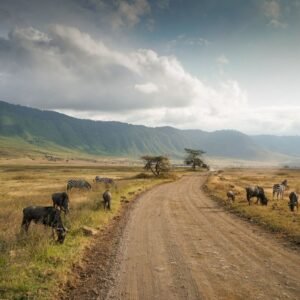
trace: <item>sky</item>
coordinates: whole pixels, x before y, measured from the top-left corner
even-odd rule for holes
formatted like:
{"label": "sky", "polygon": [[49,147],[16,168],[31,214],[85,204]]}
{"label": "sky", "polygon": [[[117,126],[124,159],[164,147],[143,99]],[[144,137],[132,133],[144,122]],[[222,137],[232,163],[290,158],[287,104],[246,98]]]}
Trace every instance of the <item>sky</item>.
{"label": "sky", "polygon": [[299,135],[300,131],[300,0],[104,0],[0,0],[0,100],[42,109],[58,111],[75,117],[99,120],[113,120],[149,126],[171,126],[184,129],[200,129],[210,131],[226,129],[234,129],[249,134]]}

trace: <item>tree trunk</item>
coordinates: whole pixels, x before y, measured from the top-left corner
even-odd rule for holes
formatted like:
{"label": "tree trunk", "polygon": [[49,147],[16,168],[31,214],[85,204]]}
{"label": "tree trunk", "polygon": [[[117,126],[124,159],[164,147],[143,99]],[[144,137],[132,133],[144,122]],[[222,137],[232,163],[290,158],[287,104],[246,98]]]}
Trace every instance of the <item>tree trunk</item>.
{"label": "tree trunk", "polygon": [[196,169],[196,165],[195,161],[193,161],[192,168],[194,171]]}
{"label": "tree trunk", "polygon": [[150,169],[152,173],[156,176],[158,175],[155,173],[155,169],[154,171],[150,165]]}
{"label": "tree trunk", "polygon": [[158,177],[160,173],[160,171],[159,162],[157,162],[155,168],[157,175]]}

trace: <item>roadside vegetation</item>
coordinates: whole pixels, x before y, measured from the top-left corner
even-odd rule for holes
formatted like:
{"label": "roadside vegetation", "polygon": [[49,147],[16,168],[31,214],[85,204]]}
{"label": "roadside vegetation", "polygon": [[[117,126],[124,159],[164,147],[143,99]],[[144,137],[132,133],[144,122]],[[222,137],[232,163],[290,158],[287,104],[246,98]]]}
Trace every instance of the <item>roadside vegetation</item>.
{"label": "roadside vegetation", "polygon": [[[284,169],[280,170],[264,169],[224,169],[226,170],[213,173],[209,177],[206,185],[206,189],[209,194],[220,203],[225,206],[233,212],[248,219],[252,222],[257,223],[274,232],[282,234],[294,243],[300,245],[300,211],[291,212],[288,205],[289,198],[288,197],[291,191],[294,191],[300,195],[300,170],[294,170]],[[252,198],[250,207],[246,199],[245,187],[254,185],[258,185],[263,187],[269,201],[267,206],[255,205],[256,197]],[[273,184],[280,183],[287,178],[289,189],[285,191],[283,200],[273,200],[272,193]],[[229,190],[234,191],[236,195],[234,202],[229,201],[226,195]]]}
{"label": "roadside vegetation", "polygon": [[200,168],[202,167],[207,168],[207,166],[204,162],[203,159],[199,158],[206,153],[202,150],[198,150],[185,148],[186,156],[184,162],[187,166],[191,166],[193,171],[195,171],[197,166],[198,167]]}
{"label": "roadside vegetation", "polygon": [[[166,178],[157,178],[153,176],[135,176],[141,171],[141,167],[109,167],[65,165],[32,165],[28,166],[14,165],[0,165],[0,180],[1,184],[0,203],[1,207],[0,216],[0,299],[45,299],[54,298],[59,286],[67,281],[69,273],[74,263],[79,263],[85,248],[91,244],[94,239],[84,234],[83,227],[87,226],[99,231],[108,223],[110,219],[119,214],[123,203],[129,202],[140,193],[158,184],[174,179],[171,175]],[[41,225],[31,224],[28,236],[20,234],[20,228],[23,208],[31,205],[52,206],[51,193],[65,191],[67,180],[71,178],[83,178],[92,184],[92,191],[82,191],[75,189],[69,193],[70,201],[70,214],[66,216],[62,213],[63,222],[69,230],[63,245],[57,243],[51,238],[51,230]],[[116,182],[117,187],[111,187],[112,197],[112,210],[108,212],[102,209],[102,194],[107,187],[103,184],[92,183],[96,175],[113,178]]]}
{"label": "roadside vegetation", "polygon": [[154,176],[158,177],[164,174],[168,174],[170,170],[171,167],[170,162],[168,157],[164,156],[157,156],[145,155],[147,156],[142,156],[141,158],[144,162],[144,168],[146,171],[150,171],[152,172]]}

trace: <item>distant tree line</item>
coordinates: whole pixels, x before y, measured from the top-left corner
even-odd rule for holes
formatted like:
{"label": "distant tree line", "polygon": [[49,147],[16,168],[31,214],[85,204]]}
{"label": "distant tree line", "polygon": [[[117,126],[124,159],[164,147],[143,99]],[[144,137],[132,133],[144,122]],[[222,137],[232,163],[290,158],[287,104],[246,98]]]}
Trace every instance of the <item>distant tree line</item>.
{"label": "distant tree line", "polygon": [[[144,168],[146,171],[150,171],[154,174],[153,175],[157,177],[164,173],[168,173],[169,172],[171,168],[171,164],[169,158],[166,156],[161,155],[157,156],[149,155],[145,155],[140,158],[144,161]],[[196,167],[209,169],[209,167],[204,161],[201,156],[206,153],[204,152],[206,151],[193,149],[185,148],[186,153],[186,157],[184,161],[185,164],[192,167],[192,170],[196,170]]]}

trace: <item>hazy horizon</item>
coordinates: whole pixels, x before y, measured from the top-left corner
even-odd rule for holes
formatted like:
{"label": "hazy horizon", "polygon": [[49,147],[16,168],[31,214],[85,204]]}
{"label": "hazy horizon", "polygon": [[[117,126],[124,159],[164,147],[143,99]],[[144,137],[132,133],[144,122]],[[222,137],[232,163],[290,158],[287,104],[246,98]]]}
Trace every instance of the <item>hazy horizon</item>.
{"label": "hazy horizon", "polygon": [[250,134],[298,135],[300,128],[300,89],[300,78],[298,74],[300,67],[300,0],[252,0],[248,1],[230,0],[223,1],[143,0],[110,1],[106,0],[39,0],[3,0],[0,4],[0,96],[3,101],[37,108],[57,111],[79,118],[117,121],[149,126],[170,126],[182,129],[198,129],[209,131],[228,129]]}

